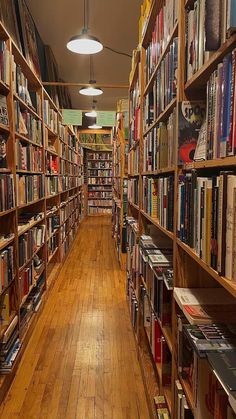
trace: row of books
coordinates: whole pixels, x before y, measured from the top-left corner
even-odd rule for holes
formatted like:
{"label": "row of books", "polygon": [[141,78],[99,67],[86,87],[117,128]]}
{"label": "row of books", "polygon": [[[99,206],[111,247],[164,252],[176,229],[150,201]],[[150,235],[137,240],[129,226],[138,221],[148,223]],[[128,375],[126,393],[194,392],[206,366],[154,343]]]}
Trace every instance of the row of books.
{"label": "row of books", "polygon": [[5,84],[9,86],[10,84],[10,52],[7,45],[6,41],[2,40],[0,40],[0,80],[4,82]]}
{"label": "row of books", "polygon": [[155,178],[144,176],[143,179],[143,210],[149,215],[155,219],[157,219],[159,224],[163,227],[170,231],[173,231],[173,225],[174,203],[174,176],[170,175],[171,176],[160,178]]}
{"label": "row of books", "polygon": [[176,111],[175,109],[168,119],[166,123],[162,122],[144,137],[143,164],[143,172],[151,171],[160,170],[158,169],[173,167],[176,161]]}
{"label": "row of books", "polygon": [[30,259],[37,250],[38,249],[44,244],[45,240],[45,233],[46,229],[45,225],[38,225],[29,230],[23,234],[19,237],[19,266],[21,267],[30,260]]}
{"label": "row of books", "polygon": [[232,53],[228,54],[224,57],[223,62],[219,64],[217,69],[213,72],[207,85],[207,98],[206,123],[202,128],[199,141],[200,155],[197,156],[199,160],[213,159],[222,157],[231,156],[236,154],[236,103],[235,99],[236,95],[236,48]]}
{"label": "row of books", "polygon": [[134,144],[135,142],[140,140],[141,134],[141,130],[140,119],[141,111],[140,94],[139,81],[138,79],[133,89],[130,93],[130,128],[129,147],[131,148]]}
{"label": "row of books", "polygon": [[9,246],[2,251],[0,253],[0,293],[10,284],[13,279],[14,275],[14,263],[13,265],[14,257],[14,251],[13,246]]}
{"label": "row of books", "polygon": [[108,162],[104,161],[100,161],[102,162],[97,161],[93,162],[92,161],[88,161],[87,167],[89,168],[87,169],[112,169],[112,162],[106,161]]}
{"label": "row of books", "polygon": [[47,153],[46,156],[46,166],[47,174],[50,174],[55,175],[59,173],[59,164],[58,157],[49,153]]}
{"label": "row of books", "polygon": [[152,34],[152,38],[150,43],[146,50],[146,65],[145,69],[146,79],[146,83],[148,82],[154,71],[166,47],[178,18],[178,0],[167,0],[162,6],[159,11],[157,15],[156,20]]}
{"label": "row of books", "polygon": [[44,98],[43,105],[43,111],[44,121],[47,127],[49,127],[51,131],[56,134],[58,133],[59,125],[58,127],[59,121],[58,112],[51,108],[49,100],[45,99]]}
{"label": "row of books", "polygon": [[225,39],[233,33],[236,29],[235,5],[233,0],[211,0],[203,3],[201,0],[196,0],[191,8],[187,10],[186,23],[186,79],[189,80],[197,70],[201,68],[204,63],[208,61],[212,52],[218,50],[222,44],[227,40]]}
{"label": "row of books", "polygon": [[136,205],[139,205],[139,179],[137,178],[133,178],[135,179],[129,179],[128,182],[128,201]]}
{"label": "row of books", "polygon": [[236,334],[234,317],[236,305],[234,297],[227,293],[227,291],[221,288],[196,288],[192,289],[180,288],[174,288],[174,296],[179,309],[177,329],[177,340],[178,344],[177,359],[178,371],[181,378],[185,384],[189,389],[189,395],[193,402],[194,417],[201,419],[235,418],[236,403],[235,402],[235,378],[233,372],[235,368],[236,338]]}
{"label": "row of books", "polygon": [[0,95],[0,124],[5,125],[7,127],[9,127],[9,123],[8,108],[7,100],[6,96],[2,95]]}
{"label": "row of books", "polygon": [[42,164],[43,162],[43,152],[41,148],[36,147],[31,144],[28,144],[22,143],[19,139],[16,143],[16,161],[17,169],[20,170],[24,170],[38,172],[42,172],[43,168]]}
{"label": "row of books", "polygon": [[77,143],[77,140],[75,136],[73,135],[68,134],[67,141],[68,147],[70,147],[75,152],[77,151],[76,147]]}
{"label": "row of books", "polygon": [[104,184],[105,185],[99,185],[93,186],[95,185],[89,185],[89,193],[92,192],[107,192],[105,193],[109,192],[112,193],[111,186],[109,183],[108,185]]}
{"label": "row of books", "polygon": [[88,200],[88,206],[91,207],[97,206],[100,207],[111,207],[112,205],[112,200],[108,200],[102,199],[104,200],[97,200],[99,199],[94,200],[90,198]]}
{"label": "row of books", "polygon": [[22,205],[41,199],[45,196],[44,191],[44,176],[42,175],[25,175],[17,174],[16,176],[17,194],[17,203],[18,205]]}
{"label": "row of books", "polygon": [[14,182],[12,174],[0,174],[0,212],[6,211],[12,208],[14,208],[15,204],[15,203]]}
{"label": "row of books", "polygon": [[88,199],[101,198],[99,199],[106,198],[111,199],[112,197],[112,192],[98,191],[94,191],[90,190],[88,193]]}
{"label": "row of books", "polygon": [[149,127],[158,117],[165,109],[170,102],[176,97],[177,87],[177,77],[178,49],[178,38],[174,38],[169,51],[166,55],[161,63],[160,67],[157,72],[152,88],[146,95],[144,98],[143,121],[144,125],[144,131],[148,129]]}
{"label": "row of books", "polygon": [[112,175],[112,170],[108,170],[94,169],[87,169],[89,170],[88,175],[90,177],[111,177]]}
{"label": "row of books", "polygon": [[235,216],[236,210],[236,176],[231,172],[223,172],[218,176],[205,177],[199,176],[194,172],[179,177],[179,191],[178,228],[178,236],[180,240],[192,247],[199,257],[203,259],[206,263],[222,275],[232,280],[236,280],[235,253],[235,246],[236,222]]}
{"label": "row of books", "polygon": [[29,85],[28,80],[25,76],[19,64],[16,63],[13,55],[12,60],[12,82],[13,94],[20,98],[20,99],[36,113],[37,113],[40,118],[41,114],[41,106],[42,104],[40,95],[37,91],[33,91],[29,89]]}
{"label": "row of books", "polygon": [[88,160],[109,160],[107,161],[111,160],[112,154],[111,156],[111,152],[102,152],[96,153],[96,152],[94,153],[88,153]]}
{"label": "row of books", "polygon": [[34,117],[30,112],[26,110],[22,110],[18,101],[14,101],[15,117],[15,126],[16,132],[26,137],[36,144],[41,145],[42,145],[42,122]]}
{"label": "row of books", "polygon": [[137,298],[134,290],[133,287],[132,281],[128,278],[127,287],[127,292],[129,309],[132,327],[137,334],[138,326],[138,322],[139,306]]}
{"label": "row of books", "polygon": [[137,147],[129,152],[128,157],[128,174],[133,175],[137,175],[139,172],[139,146],[137,146]]}
{"label": "row of books", "polygon": [[[18,321],[18,317],[16,314],[9,325],[10,315],[10,308],[9,295],[7,292],[4,297],[3,305],[3,309],[1,315],[1,320],[0,322],[1,326],[5,326],[9,324],[7,328],[4,330],[3,335],[0,351],[0,371],[2,374],[6,374],[10,373],[13,367],[16,358],[19,352],[21,345],[19,337]],[[6,321],[3,320],[5,317]]]}
{"label": "row of books", "polygon": [[47,218],[47,235],[50,237],[55,231],[59,229],[60,225],[60,216],[56,215],[53,215]]}
{"label": "row of books", "polygon": [[35,312],[37,312],[42,300],[43,293],[45,289],[45,274],[44,269],[43,271],[39,278],[32,288],[31,291],[26,294],[27,297],[24,302],[22,302],[20,309],[20,329],[23,337],[28,328],[30,320]]}
{"label": "row of books", "polygon": [[96,177],[88,177],[88,184],[95,185],[112,185],[112,178],[110,177],[100,177],[102,178]]}

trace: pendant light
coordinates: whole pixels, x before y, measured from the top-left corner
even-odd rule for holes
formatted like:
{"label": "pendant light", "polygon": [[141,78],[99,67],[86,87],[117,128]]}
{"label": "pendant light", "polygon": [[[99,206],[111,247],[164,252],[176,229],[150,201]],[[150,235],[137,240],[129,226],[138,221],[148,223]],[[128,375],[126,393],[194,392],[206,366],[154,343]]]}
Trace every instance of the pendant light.
{"label": "pendant light", "polygon": [[90,77],[89,86],[85,87],[82,87],[79,91],[80,94],[87,96],[98,96],[103,94],[103,90],[100,88],[96,86],[96,80],[94,80],[93,60],[93,59],[92,55],[91,57],[90,55]]}
{"label": "pendant light", "polygon": [[95,37],[88,34],[88,26],[89,4],[89,0],[84,0],[84,26],[82,30],[80,35],[75,36],[71,38],[67,44],[67,48],[71,51],[78,54],[88,54],[86,55],[94,54],[98,53],[103,50],[103,46],[101,42]]}
{"label": "pendant light", "polygon": [[102,129],[102,126],[98,125],[95,123],[94,124],[87,127],[90,129]]}
{"label": "pendant light", "polygon": [[92,110],[88,112],[85,113],[85,116],[90,117],[96,118],[97,117],[96,106],[97,101],[93,100]]}

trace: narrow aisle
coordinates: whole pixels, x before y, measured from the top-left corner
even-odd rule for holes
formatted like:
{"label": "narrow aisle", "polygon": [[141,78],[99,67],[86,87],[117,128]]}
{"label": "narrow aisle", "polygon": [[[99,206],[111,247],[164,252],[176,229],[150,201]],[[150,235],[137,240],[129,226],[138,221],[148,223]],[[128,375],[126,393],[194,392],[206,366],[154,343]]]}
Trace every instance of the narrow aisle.
{"label": "narrow aisle", "polygon": [[52,289],[23,357],[15,379],[0,414],[1,419],[19,418],[24,419],[51,419],[56,418],[65,419],[140,419],[149,419],[141,375],[136,355],[136,350],[125,297],[124,284],[124,275],[119,269],[111,236],[111,225],[109,217],[91,217],[83,223],[74,245],[57,280]]}

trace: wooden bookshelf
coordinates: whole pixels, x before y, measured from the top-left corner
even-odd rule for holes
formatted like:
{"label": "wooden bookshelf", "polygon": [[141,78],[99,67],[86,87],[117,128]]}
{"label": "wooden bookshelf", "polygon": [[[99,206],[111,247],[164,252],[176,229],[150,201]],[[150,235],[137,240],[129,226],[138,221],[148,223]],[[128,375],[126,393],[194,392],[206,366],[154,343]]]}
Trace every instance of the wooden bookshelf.
{"label": "wooden bookshelf", "polygon": [[[47,295],[52,276],[56,270],[61,269],[64,260],[70,249],[79,227],[83,213],[83,194],[81,190],[83,186],[83,149],[80,143],[79,136],[77,129],[62,125],[62,114],[50,97],[1,23],[0,24],[0,40],[4,40],[11,58],[9,72],[9,85],[0,79],[0,93],[6,97],[9,125],[0,124],[0,131],[7,137],[7,167],[0,169],[0,176],[10,176],[13,185],[12,206],[4,211],[0,210],[0,236],[7,237],[0,240],[0,253],[12,246],[13,252],[13,268],[12,277],[0,292],[2,300],[6,295],[10,295],[9,317],[5,326],[1,328],[1,338],[14,319],[19,336],[21,346],[13,365],[8,374],[0,374],[0,401],[2,401],[16,372],[18,364],[37,320],[37,311],[34,306],[25,317],[24,305],[32,304],[32,290],[38,295],[37,306],[44,300]],[[42,228],[42,242],[35,248],[33,252],[20,267],[20,240],[26,240],[27,235],[34,229]],[[39,174],[42,178],[42,195],[35,194],[34,190],[29,193],[27,199],[20,199],[22,192],[19,187],[19,179],[28,179]],[[29,95],[27,101],[18,91],[19,86],[13,84],[13,63],[27,83],[29,92],[35,99],[36,107],[29,103]],[[67,212],[66,226],[64,230],[60,223],[57,231],[51,235],[48,234],[48,224],[49,218],[56,214],[61,217],[61,206],[62,202]],[[22,125],[18,129],[16,125],[17,119],[21,112],[26,112],[29,118],[36,121],[34,125],[36,131],[22,130]],[[32,160],[21,162],[21,150],[25,151],[28,146],[37,154],[40,168],[34,168]],[[47,159],[48,153],[55,155],[58,160],[57,172],[48,174],[49,169]],[[58,182],[58,189],[51,193],[47,193],[46,179],[50,177],[56,177]],[[33,273],[33,282],[22,288],[23,280],[22,274],[32,266]],[[45,107],[46,101],[49,109],[54,111],[55,120],[52,127],[45,118]],[[58,237],[57,246],[50,250],[50,241],[54,235]],[[33,262],[36,255],[39,256],[38,270]],[[48,142],[55,147],[55,154],[48,147]],[[73,147],[69,141],[69,135],[73,137]],[[59,162],[65,157],[64,167]],[[51,214],[47,214],[50,207],[54,209]],[[42,214],[38,220],[33,218],[38,214]],[[26,214],[32,215],[27,222]],[[4,194],[10,195],[10,190]],[[64,150],[60,147],[64,143]],[[22,163],[25,167],[18,167]]]}
{"label": "wooden bookshelf", "polygon": [[126,262],[126,222],[125,222],[128,206],[127,198],[128,180],[128,133],[129,129],[128,112],[128,99],[123,99],[118,102],[117,105],[116,126],[113,132],[113,209],[112,213],[113,225],[113,238],[114,236],[117,251],[118,259],[122,270],[125,270]]}
{"label": "wooden bookshelf", "polygon": [[[196,0],[179,0],[177,18],[164,41],[157,40],[153,34],[158,14],[164,3],[156,0],[144,2],[143,9],[148,8],[145,18],[141,23],[139,45],[133,54],[133,60],[130,80],[129,99],[131,103],[130,108],[130,127],[134,127],[134,108],[140,105],[140,112],[137,117],[140,134],[135,138],[135,132],[131,130],[129,144],[129,161],[131,161],[128,177],[129,185],[136,179],[138,192],[138,203],[129,195],[128,204],[128,215],[133,221],[128,226],[127,265],[127,297],[135,339],[151,417],[156,419],[156,411],[153,399],[155,395],[164,395],[171,419],[177,419],[174,393],[176,380],[180,381],[190,409],[194,418],[196,413],[194,396],[189,384],[178,371],[177,336],[177,317],[180,313],[172,296],[172,322],[171,327],[161,327],[163,337],[172,357],[171,386],[162,385],[162,366],[155,364],[150,341],[150,334],[143,325],[142,289],[148,294],[147,285],[140,273],[140,261],[134,249],[143,233],[158,238],[160,245],[163,239],[173,251],[174,287],[195,288],[217,288],[221,287],[236,298],[236,282],[221,275],[200,257],[194,249],[180,240],[178,229],[178,217],[181,210],[180,205],[179,178],[186,176],[191,176],[195,172],[197,176],[206,177],[219,176],[222,171],[229,171],[235,174],[236,160],[235,155],[208,160],[179,164],[179,145],[180,113],[183,101],[194,101],[198,99],[206,103],[207,99],[207,88],[210,77],[227,54],[231,53],[236,47],[236,33],[226,34],[226,40],[221,42],[219,49],[204,57],[201,67],[193,70],[194,74],[187,80],[187,66],[189,62],[186,58],[186,29],[187,15],[191,9],[197,14],[195,6]],[[173,231],[169,231],[161,226],[157,217],[152,217],[143,210],[144,179],[170,178],[171,175],[174,180],[173,197]],[[178,44],[177,86],[176,95],[166,103],[165,107],[158,106],[163,111],[147,124],[146,98],[157,84],[157,75],[164,66],[164,61],[169,53],[171,45],[177,36]],[[172,165],[150,170],[145,169],[145,141],[162,123],[167,124],[170,115],[176,112],[176,123],[173,146],[175,157]],[[154,59],[154,63],[150,63],[153,56],[146,58],[153,39],[153,45],[158,44],[158,52]],[[153,314],[154,308],[151,300],[147,298]],[[139,99],[133,95],[134,91],[140,95]],[[166,93],[163,80],[162,92]],[[129,248],[131,239],[133,249]],[[167,0],[164,6],[169,6]],[[138,259],[137,266],[134,258]],[[135,221],[135,228],[131,227]],[[135,159],[136,169],[133,163]],[[139,154],[135,155],[137,149]]]}

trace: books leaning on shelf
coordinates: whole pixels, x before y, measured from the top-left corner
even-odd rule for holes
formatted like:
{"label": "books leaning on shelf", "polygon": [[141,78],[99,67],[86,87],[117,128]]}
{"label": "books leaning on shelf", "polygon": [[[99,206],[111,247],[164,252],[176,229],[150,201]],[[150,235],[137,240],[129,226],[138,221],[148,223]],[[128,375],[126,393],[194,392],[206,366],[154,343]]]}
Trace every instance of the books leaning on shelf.
{"label": "books leaning on shelf", "polygon": [[193,4],[187,11],[186,22],[186,80],[188,80],[194,75],[196,71],[202,67],[204,63],[208,61],[213,51],[217,51],[224,42],[225,42],[227,37],[235,31],[236,27],[235,8],[235,4],[234,0],[210,0],[203,2],[200,0],[196,0]]}
{"label": "books leaning on shelf", "polygon": [[44,196],[44,177],[41,175],[23,175],[18,174],[16,175],[17,195],[17,201],[18,205],[23,205],[43,198]]}
{"label": "books leaning on shelf", "polygon": [[137,205],[139,204],[139,179],[137,178],[138,179],[134,178],[136,179],[129,179],[128,182],[128,198],[129,202],[134,204]]}
{"label": "books leaning on shelf", "polygon": [[15,204],[15,199],[14,186],[13,175],[5,174],[0,174],[0,212],[3,212],[11,209],[14,208]]}
{"label": "books leaning on shelf", "polygon": [[230,172],[221,172],[219,176],[204,177],[198,176],[196,172],[192,171],[184,176],[180,176],[179,181],[179,204],[178,223],[177,230],[180,240],[190,246],[204,262],[220,273],[220,275],[225,276],[229,279],[236,280],[235,252],[236,216],[236,176]]}
{"label": "books leaning on shelf", "polygon": [[139,80],[138,80],[135,85],[134,89],[131,91],[130,96],[130,117],[131,121],[130,124],[130,128],[129,147],[131,148],[135,143],[136,142],[140,140],[141,135],[140,114],[141,116],[140,101],[140,97]]}
{"label": "books leaning on shelf", "polygon": [[14,275],[14,266],[13,262],[14,258],[13,255],[14,253],[13,246],[10,246],[0,252],[0,293],[12,282]]}
{"label": "books leaning on shelf", "polygon": [[13,318],[8,326],[4,331],[1,344],[0,355],[0,371],[3,375],[11,372],[17,355],[19,351],[21,346],[19,338],[18,319],[17,315],[13,317]]}
{"label": "books leaning on shelf", "polygon": [[45,99],[44,98],[43,105],[43,109],[44,121],[46,125],[53,133],[57,134],[59,129],[59,123],[58,112],[51,108],[49,100]]}
{"label": "books leaning on shelf", "polygon": [[8,48],[7,44],[4,40],[0,40],[0,80],[6,84],[8,87],[10,84],[10,52]]}
{"label": "books leaning on shelf", "polygon": [[143,172],[159,170],[160,169],[173,167],[175,163],[175,154],[176,145],[175,147],[176,129],[176,111],[175,109],[168,119],[166,123],[162,122],[156,127],[151,130],[144,139]]}
{"label": "books leaning on shelf", "polygon": [[38,92],[30,90],[29,87],[28,80],[25,76],[20,66],[14,61],[14,57],[12,57],[12,82],[13,94],[18,98],[19,98],[36,113],[37,113],[40,118],[41,114],[41,103],[42,103],[40,94]]}
{"label": "books leaning on shelf", "polygon": [[32,257],[42,246],[45,242],[45,233],[46,229],[45,225],[38,225],[24,233],[19,237],[19,266],[21,267],[29,261]]}
{"label": "books leaning on shelf", "polygon": [[15,128],[17,133],[24,136],[35,144],[42,145],[42,122],[34,117],[30,112],[26,110],[22,110],[18,101],[14,101],[15,115]]}

